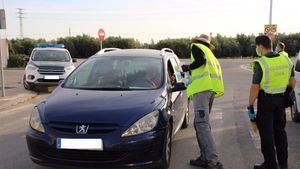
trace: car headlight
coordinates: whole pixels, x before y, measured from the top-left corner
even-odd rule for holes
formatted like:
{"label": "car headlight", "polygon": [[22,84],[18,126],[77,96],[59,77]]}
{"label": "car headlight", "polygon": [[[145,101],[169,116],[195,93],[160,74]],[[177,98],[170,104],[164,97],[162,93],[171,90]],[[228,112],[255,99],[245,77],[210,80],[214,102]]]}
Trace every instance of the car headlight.
{"label": "car headlight", "polygon": [[136,122],[130,127],[122,134],[122,137],[125,137],[132,136],[144,133],[152,130],[157,124],[159,116],[159,112],[157,111],[155,111],[148,114]]}
{"label": "car headlight", "polygon": [[33,71],[37,69],[38,68],[32,65],[28,65],[27,68],[29,70]]}
{"label": "car headlight", "polygon": [[44,129],[43,125],[42,125],[38,109],[36,108],[38,107],[35,107],[32,114],[31,113],[30,122],[31,129],[32,127],[33,129],[43,133],[45,132]]}

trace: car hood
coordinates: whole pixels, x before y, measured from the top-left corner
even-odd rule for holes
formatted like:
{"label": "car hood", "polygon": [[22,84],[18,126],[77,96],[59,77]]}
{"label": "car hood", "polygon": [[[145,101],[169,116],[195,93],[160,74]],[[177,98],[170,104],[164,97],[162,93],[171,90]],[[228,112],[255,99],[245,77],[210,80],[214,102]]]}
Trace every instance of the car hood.
{"label": "car hood", "polygon": [[63,62],[47,61],[31,61],[31,64],[37,67],[49,66],[50,67],[67,67],[73,65],[69,62]]}
{"label": "car hood", "polygon": [[164,100],[165,96],[162,96],[165,90],[161,89],[157,90],[131,91],[105,91],[83,90],[69,89],[58,87],[39,108],[42,119],[45,123],[54,122],[62,122],[85,123],[101,123],[116,124],[120,126],[128,126],[140,118],[156,109],[157,105]]}

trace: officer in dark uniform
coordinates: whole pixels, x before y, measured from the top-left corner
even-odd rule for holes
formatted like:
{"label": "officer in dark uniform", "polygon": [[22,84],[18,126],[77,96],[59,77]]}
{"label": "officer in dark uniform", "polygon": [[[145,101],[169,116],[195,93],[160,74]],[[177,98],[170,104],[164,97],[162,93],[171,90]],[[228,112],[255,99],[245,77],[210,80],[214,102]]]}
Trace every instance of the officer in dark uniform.
{"label": "officer in dark uniform", "polygon": [[[252,67],[254,72],[253,76],[252,85],[250,90],[249,103],[248,109],[255,115],[253,104],[254,105],[256,98],[258,98],[257,105],[257,112],[256,121],[261,139],[261,150],[264,156],[264,164],[254,165],[254,169],[277,169],[279,164],[280,169],[287,169],[288,166],[287,161],[288,157],[287,142],[287,135],[285,130],[286,118],[284,104],[284,94],[287,86],[294,88],[295,86],[295,81],[293,69],[293,65],[288,58],[284,56],[272,51],[271,43],[272,43],[268,36],[258,36],[256,39],[256,49],[257,53],[261,58],[253,62]],[[276,153],[277,154],[278,164],[276,160]]]}

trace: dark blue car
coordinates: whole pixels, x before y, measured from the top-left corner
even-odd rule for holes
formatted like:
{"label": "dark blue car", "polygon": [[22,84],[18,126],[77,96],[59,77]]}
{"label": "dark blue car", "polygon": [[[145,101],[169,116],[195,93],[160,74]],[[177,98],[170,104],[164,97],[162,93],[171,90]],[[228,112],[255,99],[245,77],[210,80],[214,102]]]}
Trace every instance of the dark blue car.
{"label": "dark blue car", "polygon": [[40,103],[35,107],[30,119],[30,126],[27,132],[26,137],[29,152],[32,160],[40,165],[61,166],[78,166],[104,168],[110,168],[114,167],[121,168],[131,167],[136,168],[146,168],[150,167],[161,168],[168,168],[171,156],[171,145],[172,138],[179,129],[187,127],[189,118],[189,102],[184,90],[185,89],[179,60],[172,50],[168,49],[158,50],[130,49],[109,52],[92,56],[82,64],[49,96],[47,100]]}

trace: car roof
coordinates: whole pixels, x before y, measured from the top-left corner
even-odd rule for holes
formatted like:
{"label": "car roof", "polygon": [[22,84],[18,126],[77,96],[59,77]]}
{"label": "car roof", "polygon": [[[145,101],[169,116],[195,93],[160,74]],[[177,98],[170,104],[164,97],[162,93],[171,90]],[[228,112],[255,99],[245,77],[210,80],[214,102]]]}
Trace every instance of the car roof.
{"label": "car roof", "polygon": [[161,58],[161,59],[166,56],[165,55],[161,55],[161,51],[160,50],[148,49],[124,49],[120,50],[117,50],[108,52],[101,54],[96,54],[93,56],[91,57],[102,57],[119,56],[136,57],[144,57],[157,58]]}

